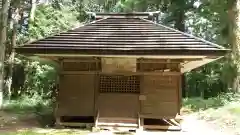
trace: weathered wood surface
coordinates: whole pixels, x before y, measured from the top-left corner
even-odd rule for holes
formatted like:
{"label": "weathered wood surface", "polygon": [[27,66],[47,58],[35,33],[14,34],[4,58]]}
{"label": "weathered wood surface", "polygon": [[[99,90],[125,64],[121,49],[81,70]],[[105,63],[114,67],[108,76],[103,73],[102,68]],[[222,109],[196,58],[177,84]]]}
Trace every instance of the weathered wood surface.
{"label": "weathered wood surface", "polygon": [[[157,50],[171,49],[174,50],[181,50],[185,49],[192,50],[202,50],[206,51],[211,50],[216,50],[223,49],[209,42],[194,37],[164,26],[155,24],[155,23],[139,18],[111,18],[102,19],[70,31],[64,32],[48,38],[44,39],[25,45],[24,48],[35,49],[41,49],[45,48],[52,49],[61,49],[59,50],[68,49],[79,49],[94,50],[92,49],[108,50],[112,49],[117,50],[139,50],[143,49],[147,52],[150,48],[152,51]],[[99,51],[95,53],[100,53]]]}
{"label": "weathered wood surface", "polygon": [[136,72],[136,65],[137,67],[136,62],[137,60],[134,58],[102,58],[102,72],[105,73],[114,73],[131,72]]}
{"label": "weathered wood surface", "polygon": [[94,106],[94,100],[95,80],[95,75],[83,74],[80,74],[76,75],[61,75],[60,82],[60,89],[58,95],[58,108],[57,112],[56,112],[58,116],[93,116],[95,115]]}
{"label": "weathered wood surface", "polygon": [[175,118],[179,111],[178,112],[179,106],[179,97],[178,92],[179,88],[178,84],[178,76],[168,76],[150,75],[146,75],[145,77],[144,75],[141,85],[141,94],[144,98],[141,101],[141,114],[151,115],[160,117],[165,118]]}
{"label": "weathered wood surface", "polygon": [[121,118],[122,116],[123,120],[125,118],[138,118],[139,107],[138,96],[137,94],[131,94],[107,93],[100,93],[98,97],[98,104],[99,118],[104,117],[117,117]]}

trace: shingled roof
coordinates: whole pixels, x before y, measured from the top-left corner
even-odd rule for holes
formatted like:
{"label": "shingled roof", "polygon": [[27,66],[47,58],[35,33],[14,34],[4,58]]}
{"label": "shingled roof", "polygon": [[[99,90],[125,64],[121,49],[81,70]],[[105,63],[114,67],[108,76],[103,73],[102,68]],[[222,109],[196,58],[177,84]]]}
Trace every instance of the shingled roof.
{"label": "shingled roof", "polygon": [[16,48],[17,52],[21,53],[30,54],[75,54],[118,55],[195,55],[220,56],[225,55],[227,49],[215,44],[188,34],[179,31],[174,29],[142,18],[137,16],[113,16],[109,16],[104,18],[90,23],[81,27],[71,30],[57,34],[53,36],[20,46]]}

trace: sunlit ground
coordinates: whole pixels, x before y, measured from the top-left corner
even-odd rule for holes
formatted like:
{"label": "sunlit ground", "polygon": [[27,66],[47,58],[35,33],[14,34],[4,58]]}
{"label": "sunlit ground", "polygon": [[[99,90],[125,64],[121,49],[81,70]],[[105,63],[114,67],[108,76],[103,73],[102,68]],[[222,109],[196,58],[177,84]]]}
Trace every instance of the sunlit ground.
{"label": "sunlit ground", "polygon": [[[142,135],[199,135],[240,135],[240,98],[234,99],[232,101],[215,99],[203,100],[198,98],[194,99],[192,98],[184,101],[184,105],[182,110],[184,118],[182,125],[183,130],[180,132],[149,132],[136,133]],[[78,129],[59,129],[49,128],[52,126],[43,126],[40,121],[43,121],[43,117],[45,119],[43,124],[47,123],[52,118],[47,115],[41,116],[37,113],[33,113],[31,107],[27,106],[27,110],[24,106],[25,102],[20,105],[18,101],[18,104],[12,103],[6,111],[0,111],[0,135],[106,135],[115,134],[115,133],[103,131],[99,132],[91,132],[90,130]],[[120,134],[134,134],[132,133],[117,133]]]}

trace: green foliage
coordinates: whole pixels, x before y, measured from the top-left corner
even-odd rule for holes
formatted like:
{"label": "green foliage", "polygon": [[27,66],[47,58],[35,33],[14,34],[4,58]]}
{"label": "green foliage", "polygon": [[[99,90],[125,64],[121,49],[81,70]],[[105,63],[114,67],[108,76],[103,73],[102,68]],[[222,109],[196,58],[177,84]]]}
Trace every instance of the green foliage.
{"label": "green foliage", "polygon": [[37,59],[35,57],[33,60],[25,59],[23,58],[18,56],[15,60],[16,60],[13,73],[13,77],[12,90],[11,96],[14,100],[15,99],[22,95],[34,96],[37,95],[41,96],[43,98],[52,98],[56,89],[56,85],[58,74],[58,70],[59,70],[55,63],[51,62],[45,60],[45,61],[38,59],[38,61],[33,61]]}
{"label": "green foliage", "polygon": [[22,115],[29,114],[34,114],[35,117],[33,118],[36,118],[38,123],[42,126],[45,127],[53,126],[55,121],[53,110],[54,101],[51,99],[46,99],[36,94],[35,95],[30,97],[29,95],[22,95],[17,99],[15,100],[5,101],[3,108],[4,111],[7,112],[17,114],[18,114],[20,118]]}
{"label": "green foliage", "polygon": [[71,28],[78,24],[77,16],[77,12],[73,9],[69,7],[64,7],[58,10],[49,5],[39,5],[37,8],[35,15],[35,18],[33,22],[30,22],[27,36],[26,38],[26,34],[22,33],[19,34],[18,39],[18,44],[20,44],[24,43],[28,41],[44,38],[57,33],[62,32]]}
{"label": "green foliage", "polygon": [[[229,104],[230,103],[235,102],[239,102],[240,95],[235,94],[231,93],[221,93],[223,94],[219,94],[218,96],[206,99],[200,98],[201,97],[191,98],[187,98],[183,99],[183,108],[188,109],[189,109],[194,112],[199,111],[201,111],[206,110],[211,108],[212,109],[216,109]],[[235,110],[238,111],[238,110],[239,109]]]}
{"label": "green foliage", "polygon": [[24,85],[23,90],[27,93],[31,95],[37,94],[44,96],[49,97],[52,95],[52,91],[54,91],[55,83],[56,85],[57,75],[57,70],[54,68],[48,65],[44,64],[42,64],[36,61],[32,62],[33,61],[28,61],[26,64],[25,72],[26,76],[26,80]]}
{"label": "green foliage", "polygon": [[202,110],[198,112],[196,112],[196,115],[201,119],[206,120],[204,121],[209,121],[217,127],[219,127],[219,131],[221,129],[223,129],[229,132],[230,131],[234,134],[239,134],[240,132],[240,117],[239,119],[240,111],[240,104],[239,95],[232,98],[230,98],[234,100],[225,99],[222,96],[222,102],[221,106],[213,108],[209,107],[208,109]]}
{"label": "green foliage", "polygon": [[[13,73],[14,79],[13,77],[12,91],[11,95],[14,99],[22,95],[34,96],[36,94],[45,98],[52,98],[53,94],[56,89],[56,85],[58,68],[55,63],[48,61],[34,58],[33,60],[27,59],[18,55],[17,55],[15,59],[15,64]],[[69,29],[79,24],[77,18],[78,14],[75,7],[65,6],[60,8],[52,7],[52,5],[47,5],[41,4],[43,5],[38,5],[35,15],[34,21],[29,24],[28,34],[25,34],[25,32],[20,32],[18,35],[18,44],[24,43],[30,40],[30,41],[47,37],[52,35]]]}
{"label": "green foliage", "polygon": [[196,115],[200,119],[202,119],[206,121],[209,121],[217,127],[220,129],[218,130],[223,129],[229,132],[230,131],[234,132],[234,134],[239,134],[240,132],[240,117],[239,119],[240,111],[240,96],[239,94],[227,93],[223,93],[217,97],[210,98],[206,100],[205,100],[201,98],[187,98],[183,100],[183,106],[182,113],[191,113],[191,115]]}
{"label": "green foliage", "polygon": [[[191,97],[196,97],[200,96],[204,98],[207,98],[216,96],[220,93],[229,91],[228,90],[227,83],[226,83],[228,78],[224,78],[226,70],[226,68],[224,71],[225,66],[229,64],[224,63],[224,61],[218,61],[213,63],[212,63],[195,70],[188,73],[186,73],[186,85],[185,92],[186,96]],[[229,71],[228,74],[229,76]]]}
{"label": "green foliage", "polygon": [[58,132],[55,128],[55,130],[51,130],[53,131],[49,133],[50,132],[45,133],[41,133],[41,131],[30,131],[32,130],[21,131],[13,133],[7,133],[3,135],[50,135],[48,134],[53,135],[87,135],[90,133],[86,131],[81,131],[79,130],[75,132],[76,131],[66,130],[62,130],[64,131],[60,130]]}
{"label": "green foliage", "polygon": [[5,101],[4,103],[4,107],[3,107],[6,112],[13,112],[17,114],[35,113],[39,113],[45,111],[45,109],[50,110],[46,108],[51,108],[52,104],[52,101],[50,100],[46,100],[41,97],[37,95],[32,96],[30,97],[27,95],[23,95],[16,100]]}
{"label": "green foliage", "polygon": [[[25,32],[19,31],[18,38],[18,43],[21,44],[30,41],[43,38],[66,30],[75,26],[74,25],[80,23],[77,21],[85,21],[87,16],[86,11],[97,12],[121,12],[144,11],[151,11],[162,10],[161,18],[162,18],[161,22],[179,29],[186,29],[187,32],[211,41],[216,43],[220,43],[224,46],[229,46],[226,38],[228,29],[227,13],[228,5],[226,0],[221,1],[215,0],[200,0],[202,1],[194,0],[147,0],[91,0],[87,1],[83,0],[54,0],[48,5],[41,4],[37,6],[35,18],[34,22],[29,22],[29,27],[26,36]],[[201,96],[207,98],[216,96],[220,93],[229,91],[230,89],[229,84],[236,75],[236,67],[232,64],[228,62],[228,58],[209,64],[186,74],[186,89],[185,89],[187,97],[197,97]],[[24,72],[15,72],[18,76],[24,73],[24,77],[20,77],[20,79],[25,81],[23,85],[19,85],[19,80],[15,81],[18,85],[14,87],[13,94],[18,95],[15,97],[25,94],[32,96],[36,94],[46,97],[52,97],[52,91],[54,91],[56,86],[58,69],[52,65],[36,62],[17,56],[19,61],[20,61],[17,67],[24,67]]]}
{"label": "green foliage", "polygon": [[[194,8],[186,13],[187,18],[185,23],[187,31],[192,34],[202,38],[229,48],[228,37],[227,38],[228,32],[228,15],[226,11],[228,10],[228,5],[226,0],[221,1],[215,0],[203,0],[195,4]],[[192,96],[201,96],[205,98],[216,96],[222,92],[228,92],[232,90],[230,86],[233,79],[237,74],[236,66],[232,64],[228,56],[225,58],[199,68],[198,69],[186,74],[186,84],[187,86],[185,90],[187,96],[191,97]]]}
{"label": "green foliage", "polygon": [[15,132],[9,133],[5,133],[5,135],[43,135],[45,134],[37,133],[36,133],[32,131],[23,131],[21,132],[17,132],[13,133]]}
{"label": "green foliage", "polygon": [[50,35],[54,34],[67,30],[75,25],[76,25],[77,20],[76,15],[77,17],[77,13],[70,11],[69,8],[62,8],[62,10],[57,10],[50,6],[40,5],[38,8],[38,10],[36,10],[35,21],[30,24],[29,32],[29,36],[32,38],[37,39],[49,36]]}

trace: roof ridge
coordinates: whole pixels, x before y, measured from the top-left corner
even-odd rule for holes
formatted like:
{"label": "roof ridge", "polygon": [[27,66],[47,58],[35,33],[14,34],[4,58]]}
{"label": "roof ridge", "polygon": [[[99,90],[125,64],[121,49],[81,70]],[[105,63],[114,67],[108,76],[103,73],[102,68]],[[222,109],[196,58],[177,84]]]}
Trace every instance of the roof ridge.
{"label": "roof ridge", "polygon": [[[100,21],[108,19],[110,17],[106,17],[98,20],[95,20],[90,22],[77,27],[67,30],[66,32],[80,28],[86,26],[96,23]],[[65,32],[61,32],[58,34],[62,33],[63,33]],[[57,35],[57,34],[53,34],[56,35]]]}
{"label": "roof ridge", "polygon": [[227,49],[224,47],[214,43],[206,40],[202,38],[200,38],[191,34],[186,33],[170,27],[157,23],[143,18],[140,18],[140,19],[153,24],[163,27],[167,29],[172,30],[176,32],[180,33],[186,36],[193,38],[197,40],[199,40],[203,42],[207,43],[213,46],[219,48],[217,49],[229,50],[231,49]]}

